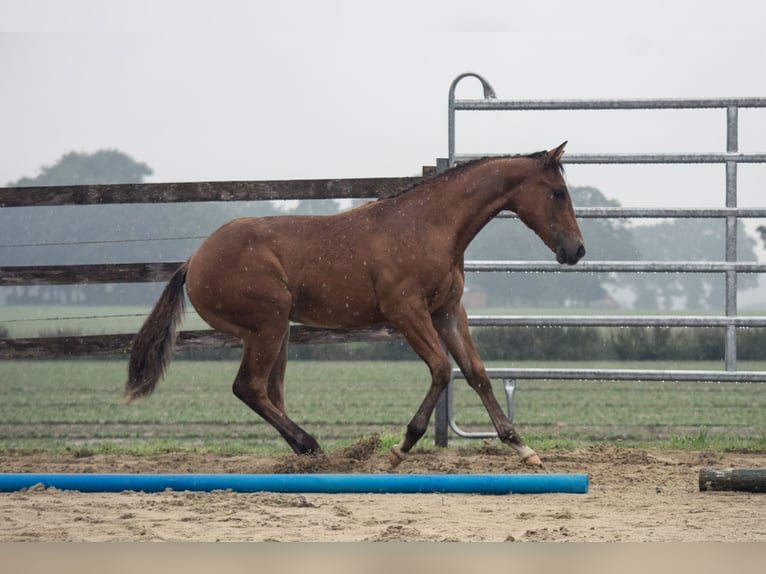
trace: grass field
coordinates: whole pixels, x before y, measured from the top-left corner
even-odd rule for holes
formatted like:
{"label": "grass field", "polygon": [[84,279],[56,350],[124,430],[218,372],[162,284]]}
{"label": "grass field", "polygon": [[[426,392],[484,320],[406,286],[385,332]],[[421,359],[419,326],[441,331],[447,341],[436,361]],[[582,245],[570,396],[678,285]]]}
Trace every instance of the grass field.
{"label": "grass field", "polygon": [[[67,333],[90,335],[124,333],[136,333],[151,310],[151,306],[90,306],[68,305],[0,305],[0,325],[7,330],[9,338],[21,338],[48,335],[52,336]],[[183,328],[192,329],[209,328],[193,310],[186,313]]]}
{"label": "grass field", "polygon": [[[176,361],[154,395],[140,404],[125,406],[121,399],[126,361],[5,361],[0,364],[0,449],[136,449],[140,450],[193,448],[235,452],[257,450],[288,450],[276,432],[234,397],[230,388],[238,364],[227,361]],[[766,449],[766,385],[750,384],[566,381],[519,381],[515,423],[532,444],[577,444],[608,441],[631,443]],[[428,370],[419,362],[326,362],[292,361],[288,369],[287,404],[290,415],[330,449],[373,432],[383,433],[391,442],[400,435],[425,394],[428,382]],[[149,311],[149,307],[0,306],[0,322],[12,338],[71,332],[85,334],[135,332]],[[464,430],[491,430],[486,413],[477,398],[462,380],[455,387],[455,420]],[[612,365],[591,363],[568,366],[637,368],[720,369],[720,363]],[[191,311],[184,321],[184,328],[204,328],[204,323]],[[764,369],[764,365],[740,363],[738,367]],[[450,436],[451,443],[477,442]],[[420,444],[433,445],[431,432]],[[504,405],[498,381],[495,393]],[[482,310],[486,314],[509,310]]]}
{"label": "grass field", "polygon": [[[0,361],[0,449],[21,449],[152,452],[181,449],[208,449],[222,452],[289,451],[277,433],[233,396],[230,389],[238,364],[230,361],[175,361],[154,395],[130,407],[121,402],[126,361],[50,361]],[[766,451],[766,386],[759,384],[734,384],[635,382],[519,381],[517,393],[515,425],[533,446],[586,444],[605,441],[679,447],[746,448]],[[425,365],[415,362],[326,362],[294,361],[289,364],[286,396],[288,413],[330,450],[377,431],[391,441],[400,435],[427,391],[428,375]],[[455,420],[465,430],[490,430],[487,416],[473,392],[461,380],[455,383]],[[673,364],[673,368],[711,368],[711,364]],[[477,442],[450,436],[451,443]],[[433,445],[432,432],[420,444]],[[498,381],[495,393],[504,405]],[[653,368],[659,365],[643,364],[634,367]],[[579,367],[610,366],[590,363]],[[741,365],[760,369],[764,365]]]}

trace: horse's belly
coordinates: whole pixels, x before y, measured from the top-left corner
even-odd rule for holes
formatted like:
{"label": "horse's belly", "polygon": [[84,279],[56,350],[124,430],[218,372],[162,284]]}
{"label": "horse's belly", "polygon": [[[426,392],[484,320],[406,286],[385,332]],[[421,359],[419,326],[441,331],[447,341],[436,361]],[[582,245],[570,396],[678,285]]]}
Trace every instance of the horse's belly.
{"label": "horse's belly", "polygon": [[295,297],[290,316],[290,320],[310,325],[331,328],[349,328],[360,327],[383,323],[385,321],[373,297],[349,293],[321,293],[314,290],[299,290]]}

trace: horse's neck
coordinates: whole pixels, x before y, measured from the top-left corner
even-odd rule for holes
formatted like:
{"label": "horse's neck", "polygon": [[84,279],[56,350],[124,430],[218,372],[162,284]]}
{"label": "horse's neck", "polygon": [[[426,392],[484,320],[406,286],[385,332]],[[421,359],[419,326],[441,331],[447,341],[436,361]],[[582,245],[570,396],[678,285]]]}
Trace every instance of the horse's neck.
{"label": "horse's neck", "polygon": [[510,207],[509,202],[512,196],[512,189],[522,182],[525,176],[525,170],[521,160],[512,160],[518,165],[518,169],[508,169],[513,167],[507,159],[502,163],[491,161],[479,165],[458,175],[454,180],[446,184],[442,194],[444,212],[443,223],[452,227],[451,235],[454,239],[456,252],[460,256],[484,226],[502,210]]}

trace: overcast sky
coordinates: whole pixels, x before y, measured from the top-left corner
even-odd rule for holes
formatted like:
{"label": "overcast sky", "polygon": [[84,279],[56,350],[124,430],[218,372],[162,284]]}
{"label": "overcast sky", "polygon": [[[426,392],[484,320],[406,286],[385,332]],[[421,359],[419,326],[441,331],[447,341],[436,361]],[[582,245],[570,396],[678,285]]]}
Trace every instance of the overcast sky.
{"label": "overcast sky", "polygon": [[[153,167],[152,181],[359,177],[411,175],[447,154],[447,94],[451,81],[464,70],[482,73],[502,99],[643,98],[766,96],[764,3],[753,1],[543,1],[309,2],[114,0],[0,0],[0,185],[32,175],[67,152],[116,148]],[[725,115],[724,111],[622,113],[461,113],[458,117],[458,152],[520,153],[552,148],[569,139],[569,152],[725,151]],[[624,205],[681,206],[723,205],[723,167],[625,168],[569,167],[570,185],[594,185]],[[740,112],[740,151],[766,152],[766,112]],[[766,178],[763,167],[740,167],[741,204],[761,205]],[[481,97],[478,82],[468,79],[459,85],[460,98]]]}

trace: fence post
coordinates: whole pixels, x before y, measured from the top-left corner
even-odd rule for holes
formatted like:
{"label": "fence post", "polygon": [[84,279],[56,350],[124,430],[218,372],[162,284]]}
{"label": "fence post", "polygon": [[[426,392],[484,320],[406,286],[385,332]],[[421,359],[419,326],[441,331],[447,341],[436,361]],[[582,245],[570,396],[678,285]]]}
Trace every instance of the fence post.
{"label": "fence post", "polygon": [[[737,307],[737,270],[731,269],[725,272],[725,316],[730,317],[736,317],[738,312]],[[725,258],[727,262],[737,262],[737,248],[738,216],[734,214],[726,216],[726,230],[725,237],[726,247]],[[737,208],[737,161],[727,160],[725,164],[726,178],[726,208]],[[735,325],[729,324],[726,328],[725,355],[725,370],[735,372],[737,360],[737,330]],[[738,107],[730,105],[727,109],[727,153],[736,153],[738,149]]]}
{"label": "fence post", "polygon": [[[435,409],[435,431],[434,429],[435,437],[434,444],[438,447],[447,447],[449,431],[448,426],[449,413],[448,400],[448,390],[444,389],[438,398]],[[451,376],[449,385],[453,385],[453,380]]]}
{"label": "fence post", "polygon": [[[435,436],[434,441],[436,447],[447,447],[449,439],[449,426],[450,409],[448,399],[448,390],[444,389],[437,400],[434,416],[434,432]],[[454,112],[453,108],[454,94],[454,88],[460,78],[456,78],[451,87],[449,102],[450,128],[450,147],[449,151],[452,155],[454,151],[453,143],[454,141]],[[436,173],[442,173],[450,168],[450,158],[437,158],[436,163]],[[454,377],[451,371],[449,386],[452,386]]]}

